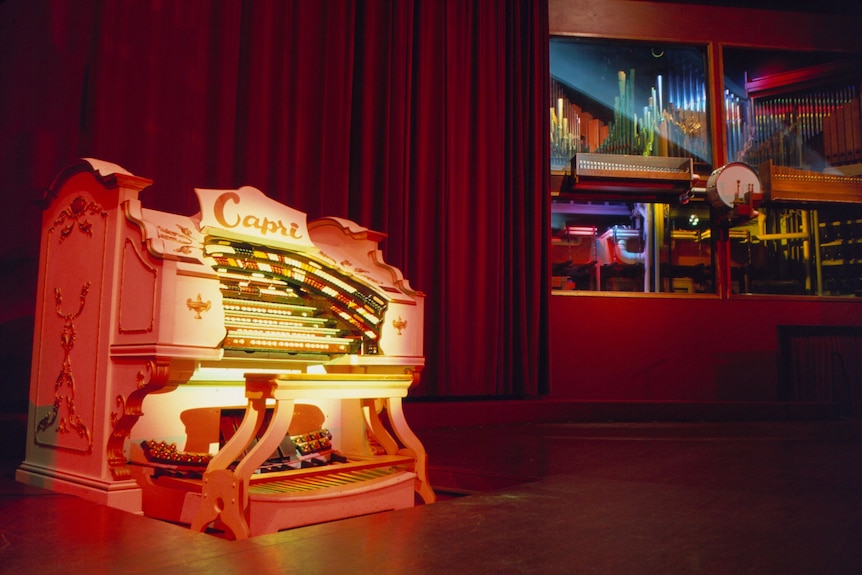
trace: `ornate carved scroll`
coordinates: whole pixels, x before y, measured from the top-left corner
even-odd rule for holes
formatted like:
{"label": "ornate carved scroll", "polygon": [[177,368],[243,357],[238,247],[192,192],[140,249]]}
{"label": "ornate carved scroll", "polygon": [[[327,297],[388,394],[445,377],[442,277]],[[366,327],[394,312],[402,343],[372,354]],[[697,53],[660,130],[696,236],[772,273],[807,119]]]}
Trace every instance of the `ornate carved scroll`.
{"label": "ornate carved scroll", "polygon": [[118,394],[116,401],[118,412],[111,412],[111,418],[112,432],[107,442],[106,451],[107,459],[112,476],[116,480],[132,478],[126,464],[126,457],[123,451],[124,442],[129,437],[131,429],[143,413],[142,408],[143,401],[147,394],[163,389],[168,381],[170,370],[170,359],[163,360],[150,360],[142,370],[137,373],[136,380],[136,389],[126,397]]}
{"label": "ornate carved scroll", "polygon": [[107,217],[107,213],[98,203],[86,200],[83,196],[76,196],[65,209],[60,212],[49,231],[53,231],[54,227],[58,226],[62,226],[60,233],[60,242],[64,241],[74,230],[76,227],[83,233],[92,237],[92,222],[86,218],[89,215],[98,215],[103,218]]}
{"label": "ornate carved scroll", "polygon": [[71,353],[74,347],[77,335],[75,327],[75,321],[83,312],[90,287],[90,282],[86,282],[81,288],[78,309],[71,313],[64,313],[62,309],[63,297],[62,292],[59,288],[55,288],[55,309],[57,314],[64,322],[59,341],[63,351],[62,367],[55,381],[54,390],[54,400],[50,410],[36,423],[36,432],[37,442],[40,435],[56,425],[55,431],[60,434],[74,432],[87,443],[84,451],[89,454],[92,450],[93,437],[90,429],[77,412],[75,395],[76,391],[75,378],[72,369]]}

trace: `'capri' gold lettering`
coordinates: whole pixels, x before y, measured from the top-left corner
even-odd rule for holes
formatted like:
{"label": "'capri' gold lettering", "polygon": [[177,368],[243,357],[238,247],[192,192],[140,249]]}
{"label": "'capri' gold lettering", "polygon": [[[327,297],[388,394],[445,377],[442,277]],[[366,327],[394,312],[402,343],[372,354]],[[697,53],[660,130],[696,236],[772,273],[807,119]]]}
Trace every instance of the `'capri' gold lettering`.
{"label": "'capri' gold lettering", "polygon": [[232,192],[226,192],[217,197],[213,207],[215,218],[222,227],[229,229],[239,227],[258,230],[261,235],[272,234],[277,234],[295,239],[301,239],[300,226],[296,222],[291,222],[288,229],[280,219],[275,221],[253,214],[237,214],[229,221],[226,212],[226,206],[229,201],[238,205],[241,199],[238,193]]}
{"label": "'capri' gold lettering", "polygon": [[240,219],[238,215],[236,220],[232,225],[226,221],[224,212],[225,204],[230,200],[237,204],[240,202],[239,195],[233,192],[228,192],[220,195],[216,200],[214,204],[214,215],[217,221],[225,228],[233,228],[240,224]]}

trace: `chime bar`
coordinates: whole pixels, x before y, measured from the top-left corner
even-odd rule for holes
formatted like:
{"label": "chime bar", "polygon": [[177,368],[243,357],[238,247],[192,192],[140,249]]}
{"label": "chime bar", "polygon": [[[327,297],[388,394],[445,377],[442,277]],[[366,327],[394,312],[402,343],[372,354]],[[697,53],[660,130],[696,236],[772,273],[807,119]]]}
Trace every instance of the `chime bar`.
{"label": "chime bar", "polygon": [[606,154],[587,154],[576,154],[571,163],[571,177],[565,192],[581,198],[599,198],[606,199],[640,197],[648,197],[676,202],[682,195],[690,192],[693,179],[693,160],[689,158]]}
{"label": "chime bar", "polygon": [[693,176],[692,158],[639,156],[608,154],[577,154],[572,161],[572,172],[579,184],[582,180],[597,179],[660,180],[689,183]]}

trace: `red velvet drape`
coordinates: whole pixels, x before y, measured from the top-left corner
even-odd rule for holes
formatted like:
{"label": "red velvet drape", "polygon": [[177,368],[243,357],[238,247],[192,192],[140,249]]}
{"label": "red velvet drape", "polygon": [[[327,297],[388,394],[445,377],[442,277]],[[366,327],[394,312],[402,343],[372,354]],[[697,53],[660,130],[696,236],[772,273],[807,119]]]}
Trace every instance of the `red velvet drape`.
{"label": "red velvet drape", "polygon": [[[189,214],[197,210],[192,188],[251,185],[312,217],[336,214],[389,235],[383,246],[386,261],[402,269],[414,288],[427,293],[425,345],[428,364],[418,396],[533,396],[544,392],[547,379],[547,140],[548,29],[546,0],[405,0],[401,1],[203,0],[7,0],[0,4],[0,150],[0,187],[16,220],[3,229],[2,259],[20,262],[18,273],[31,273],[38,249],[38,212],[32,203],[61,167],[79,157],[98,157],[156,181],[143,197],[148,207]],[[0,320],[27,314],[30,280]]]}

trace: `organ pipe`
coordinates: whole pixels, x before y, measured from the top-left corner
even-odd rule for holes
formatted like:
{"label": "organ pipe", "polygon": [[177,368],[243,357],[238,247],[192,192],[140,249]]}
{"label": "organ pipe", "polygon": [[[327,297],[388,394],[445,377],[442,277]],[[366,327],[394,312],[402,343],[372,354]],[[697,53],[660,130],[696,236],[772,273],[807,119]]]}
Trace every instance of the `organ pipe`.
{"label": "organ pipe", "polygon": [[657,75],[644,96],[638,99],[636,69],[619,70],[617,74],[617,95],[606,105],[612,110],[612,119],[606,124],[570,101],[566,88],[560,82],[552,81],[551,88],[550,122],[552,169],[563,169],[577,152],[674,157],[696,157],[709,161],[710,155],[706,127],[706,87],[703,71],[693,66],[683,66],[680,71],[666,75]]}

